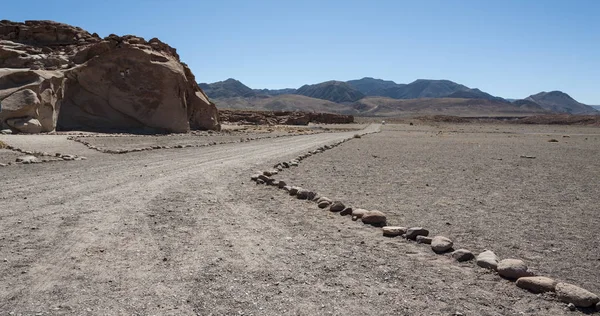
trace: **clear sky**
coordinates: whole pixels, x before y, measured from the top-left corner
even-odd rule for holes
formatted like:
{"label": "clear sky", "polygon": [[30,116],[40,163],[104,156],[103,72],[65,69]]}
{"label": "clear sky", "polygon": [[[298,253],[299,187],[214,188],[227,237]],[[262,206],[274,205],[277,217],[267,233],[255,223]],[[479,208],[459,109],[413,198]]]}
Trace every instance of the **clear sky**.
{"label": "clear sky", "polygon": [[252,88],[295,88],[307,83],[316,83],[328,80],[346,80],[373,77],[407,83],[419,78],[432,79],[447,79],[506,98],[522,98],[541,91],[563,90],[582,103],[600,105],[600,0],[413,0],[236,0],[177,0],[165,1],[151,0],[55,1],[2,1],[0,18],[16,21],[31,19],[48,19],[75,25],[103,36],[113,33],[120,35],[132,34],[148,38],[156,37],[176,48],[184,62],[188,63],[200,82],[212,82],[234,77]]}

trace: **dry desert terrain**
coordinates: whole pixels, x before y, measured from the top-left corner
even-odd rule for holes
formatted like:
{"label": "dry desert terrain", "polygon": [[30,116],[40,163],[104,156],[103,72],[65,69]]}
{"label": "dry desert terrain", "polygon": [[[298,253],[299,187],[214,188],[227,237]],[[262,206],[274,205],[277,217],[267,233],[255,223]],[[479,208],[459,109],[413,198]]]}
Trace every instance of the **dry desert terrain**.
{"label": "dry desert terrain", "polygon": [[[160,149],[120,154],[106,154],[62,135],[0,135],[0,141],[23,150],[85,156],[86,160],[9,165],[0,169],[0,315],[572,315],[594,313],[593,309],[570,311],[552,294],[532,294],[472,262],[458,263],[447,255],[434,254],[427,245],[381,235],[381,230],[319,208],[315,203],[296,199],[273,187],[253,184],[249,176],[319,147],[346,139],[352,139],[325,152],[304,159],[298,166],[284,170],[274,177],[359,208],[382,210],[390,223],[406,226],[421,226],[452,239],[456,248],[467,248],[477,253],[490,248],[501,258],[521,258],[538,274],[575,284],[600,295],[600,214],[600,128],[565,126],[430,123],[426,124],[359,125],[326,131],[293,136],[275,129],[267,134],[249,129],[244,134],[216,133],[198,135],[85,137],[100,149],[126,149],[189,143],[195,147]],[[1,149],[0,163],[12,161],[21,154]],[[369,133],[354,139],[357,133]]]}

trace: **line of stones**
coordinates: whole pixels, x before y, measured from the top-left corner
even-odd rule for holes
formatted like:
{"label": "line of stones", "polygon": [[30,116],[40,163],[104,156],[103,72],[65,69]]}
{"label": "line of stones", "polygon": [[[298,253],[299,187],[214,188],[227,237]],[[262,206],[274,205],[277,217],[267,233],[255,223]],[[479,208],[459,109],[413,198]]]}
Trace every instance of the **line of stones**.
{"label": "line of stones", "polygon": [[[57,153],[53,154],[46,152],[41,152],[24,150],[10,145],[7,145],[4,149],[12,150],[13,151],[24,154],[26,156],[17,157],[15,162],[0,163],[0,167],[4,167],[12,165],[27,164],[43,163],[57,161],[56,159],[62,159],[60,160],[67,161],[75,161],[86,160],[87,158],[83,156],[68,154]],[[38,157],[54,157],[55,159],[44,158],[38,159]]]}
{"label": "line of stones", "polygon": [[[353,221],[361,220],[365,224],[381,227],[383,237],[400,237],[422,244],[428,244],[436,254],[448,254],[458,262],[465,262],[475,260],[477,266],[496,272],[502,277],[515,282],[516,286],[534,293],[555,292],[558,299],[566,303],[570,311],[579,308],[594,308],[600,312],[600,300],[598,296],[584,289],[574,285],[557,281],[547,277],[534,275],[523,261],[518,259],[508,259],[500,260],[495,253],[489,250],[485,250],[476,256],[470,251],[466,249],[454,250],[454,242],[447,237],[441,236],[429,237],[429,231],[422,227],[412,227],[390,226],[385,215],[382,211],[347,207],[342,201],[334,200],[320,195],[313,191],[288,184],[284,181],[275,179],[272,177],[290,167],[297,167],[302,160],[338,146],[352,139],[348,138],[329,145],[325,145],[301,155],[292,160],[275,164],[272,170],[267,170],[251,176],[251,180],[257,183],[275,187],[286,191],[290,196],[294,196],[298,199],[313,201],[322,209],[328,209],[332,212],[336,212],[343,216],[351,216]],[[355,135],[353,138],[360,138],[360,135]]]}
{"label": "line of stones", "polygon": [[[115,135],[86,135],[70,136],[66,139],[81,143],[90,149],[109,154],[121,154],[162,149],[166,149],[197,148],[227,144],[248,142],[256,140],[303,135],[304,134],[290,134],[288,135],[280,135],[260,137],[240,137],[240,140],[234,141],[215,142],[215,141],[203,144],[183,144],[171,146],[165,145],[157,145],[145,147],[129,149],[107,149],[96,146],[84,139],[86,138],[95,137],[115,137]],[[151,137],[157,135],[135,135],[137,137]],[[126,136],[131,137],[134,135],[120,135],[116,137],[122,137]],[[171,137],[173,134],[169,134]],[[186,135],[185,133],[180,135]]]}

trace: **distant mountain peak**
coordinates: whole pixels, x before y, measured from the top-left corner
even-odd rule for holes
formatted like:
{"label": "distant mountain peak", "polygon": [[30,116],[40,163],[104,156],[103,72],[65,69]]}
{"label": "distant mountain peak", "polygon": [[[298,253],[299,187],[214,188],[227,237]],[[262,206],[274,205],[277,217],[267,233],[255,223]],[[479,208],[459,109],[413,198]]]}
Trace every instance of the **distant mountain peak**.
{"label": "distant mountain peak", "polygon": [[554,96],[567,97],[573,99],[570,95],[564,92],[558,90],[555,90],[547,92],[545,91],[541,92],[533,96]]}
{"label": "distant mountain peak", "polygon": [[569,95],[561,91],[556,90],[548,92],[543,92],[527,97],[526,100],[532,101],[538,104],[545,109],[555,112],[574,114],[597,114],[598,111],[594,108],[588,105],[578,102]]}
{"label": "distant mountain peak", "polygon": [[429,79],[421,78],[413,81],[413,83],[416,82],[449,82],[454,83],[453,81],[445,79]]}
{"label": "distant mountain peak", "polygon": [[228,79],[210,84],[206,83],[200,83],[199,85],[202,90],[211,98],[238,97],[252,97],[258,94],[253,90],[248,87],[241,82],[233,78],[228,78]]}

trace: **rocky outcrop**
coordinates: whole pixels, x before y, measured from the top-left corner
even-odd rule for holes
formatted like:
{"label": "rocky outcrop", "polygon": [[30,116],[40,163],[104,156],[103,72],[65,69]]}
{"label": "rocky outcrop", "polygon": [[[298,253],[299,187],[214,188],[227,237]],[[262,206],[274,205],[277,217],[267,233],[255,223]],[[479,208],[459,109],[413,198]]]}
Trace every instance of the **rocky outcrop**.
{"label": "rocky outcrop", "polygon": [[136,132],[185,132],[191,129],[221,129],[216,108],[196,84],[196,80],[188,67],[181,62],[175,49],[155,38],[147,41],[140,37],[111,35],[103,39],[76,27],[49,21],[28,21],[24,23],[0,21],[0,69],[0,77],[1,127],[20,132],[45,132],[57,129],[68,130],[121,131]]}
{"label": "rocky outcrop", "polygon": [[0,129],[9,128],[16,131],[31,133],[47,132],[55,130],[60,103],[62,99],[65,85],[65,79],[62,73],[58,71],[30,70],[26,69],[0,69]]}
{"label": "rocky outcrop", "polygon": [[343,115],[327,113],[314,113],[294,111],[257,111],[235,110],[229,110],[219,109],[219,116],[222,122],[239,123],[253,125],[307,125],[310,123],[337,124],[346,124],[354,122],[354,117],[351,115]]}

